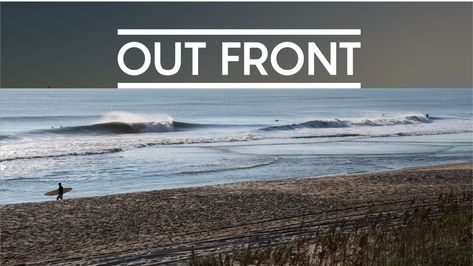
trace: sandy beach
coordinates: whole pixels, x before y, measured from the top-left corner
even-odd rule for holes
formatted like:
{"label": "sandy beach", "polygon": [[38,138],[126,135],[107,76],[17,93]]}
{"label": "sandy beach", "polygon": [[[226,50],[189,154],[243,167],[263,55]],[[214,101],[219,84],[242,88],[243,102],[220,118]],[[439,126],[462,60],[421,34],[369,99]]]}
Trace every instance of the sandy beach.
{"label": "sandy beach", "polygon": [[[410,206],[428,204],[436,200],[439,195],[451,193],[459,195],[472,192],[472,177],[473,165],[471,162],[394,170],[372,173],[239,183],[201,187],[132,193],[109,196],[34,203],[4,205],[0,207],[1,227],[1,265],[76,263],[90,264],[107,263],[185,263],[192,249],[203,254],[228,250],[250,243],[264,242],[270,239],[284,241],[297,234],[302,222],[309,227],[320,227],[341,219],[350,220],[361,216],[368,211],[403,211]],[[471,201],[465,206],[471,210]]]}

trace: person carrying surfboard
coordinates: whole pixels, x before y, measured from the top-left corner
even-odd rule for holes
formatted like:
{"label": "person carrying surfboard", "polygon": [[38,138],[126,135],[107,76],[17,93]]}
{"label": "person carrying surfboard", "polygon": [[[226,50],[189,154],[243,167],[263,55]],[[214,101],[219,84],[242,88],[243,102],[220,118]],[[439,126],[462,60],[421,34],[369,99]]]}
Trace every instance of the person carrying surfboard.
{"label": "person carrying surfboard", "polygon": [[57,196],[57,200],[61,199],[62,201],[63,197],[63,194],[71,191],[73,189],[69,187],[63,187],[61,183],[58,183],[58,189],[53,190],[48,192],[43,195],[48,196]]}
{"label": "person carrying surfboard", "polygon": [[61,183],[58,183],[58,195],[56,200],[63,200],[64,189]]}

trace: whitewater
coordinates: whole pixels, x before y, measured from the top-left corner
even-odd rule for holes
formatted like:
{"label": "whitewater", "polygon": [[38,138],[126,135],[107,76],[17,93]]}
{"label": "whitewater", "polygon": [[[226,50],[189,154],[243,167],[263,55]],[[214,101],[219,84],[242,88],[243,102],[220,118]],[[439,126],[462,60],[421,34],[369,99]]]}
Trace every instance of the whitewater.
{"label": "whitewater", "polygon": [[241,91],[235,90],[182,91],[162,90],[49,90],[34,89],[30,90],[0,90],[0,203],[50,200],[41,194],[59,182],[75,187],[70,197],[94,196],[146,190],[196,186],[222,183],[360,172],[450,162],[471,161],[472,157],[473,122],[472,117],[472,91],[468,89],[420,90],[268,90]]}

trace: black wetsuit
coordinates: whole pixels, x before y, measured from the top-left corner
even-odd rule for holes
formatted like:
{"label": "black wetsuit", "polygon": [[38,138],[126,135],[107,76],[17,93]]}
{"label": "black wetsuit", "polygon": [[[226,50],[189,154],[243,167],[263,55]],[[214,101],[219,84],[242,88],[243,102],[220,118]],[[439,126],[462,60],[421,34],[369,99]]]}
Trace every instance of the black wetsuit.
{"label": "black wetsuit", "polygon": [[64,191],[62,185],[59,185],[58,192],[57,200],[61,199],[61,200],[63,199],[63,195]]}

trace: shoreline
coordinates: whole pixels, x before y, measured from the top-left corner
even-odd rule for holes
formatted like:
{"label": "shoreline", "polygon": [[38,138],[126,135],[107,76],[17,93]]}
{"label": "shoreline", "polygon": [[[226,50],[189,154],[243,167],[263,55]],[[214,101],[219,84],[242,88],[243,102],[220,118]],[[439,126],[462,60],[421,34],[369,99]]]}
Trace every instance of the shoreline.
{"label": "shoreline", "polygon": [[370,209],[382,212],[404,210],[413,204],[426,204],[442,194],[472,193],[473,162],[467,162],[349,174],[235,183],[185,188],[169,189],[70,199],[60,202],[52,201],[9,204],[0,206],[1,251],[2,264],[31,263],[52,263],[157,262],[178,262],[186,259],[194,247],[204,253],[223,251],[250,242],[262,242],[270,237],[276,240],[289,238],[301,223],[311,223],[315,227],[342,219],[355,219]]}
{"label": "shoreline", "polygon": [[[66,193],[65,195],[65,201],[88,199],[92,199],[105,197],[126,196],[133,196],[133,194],[148,193],[163,191],[167,191],[187,189],[192,189],[210,187],[226,186],[229,185],[247,184],[263,182],[263,183],[277,181],[297,180],[306,179],[322,178],[339,177],[349,177],[355,175],[374,174],[418,169],[420,170],[424,168],[438,167],[454,165],[461,164],[466,164],[471,163],[473,168],[473,161],[461,161],[463,162],[447,163],[442,163],[429,165],[415,166],[395,168],[390,168],[378,170],[348,173],[344,173],[321,175],[312,176],[294,177],[289,177],[277,179],[265,180],[241,181],[227,183],[223,183],[203,185],[188,186],[172,188],[156,189],[141,191],[125,192],[113,194],[68,198]],[[39,204],[49,202],[55,202],[55,197],[50,197],[50,200],[32,201],[0,204],[0,208],[4,206],[14,205],[31,204]]]}

